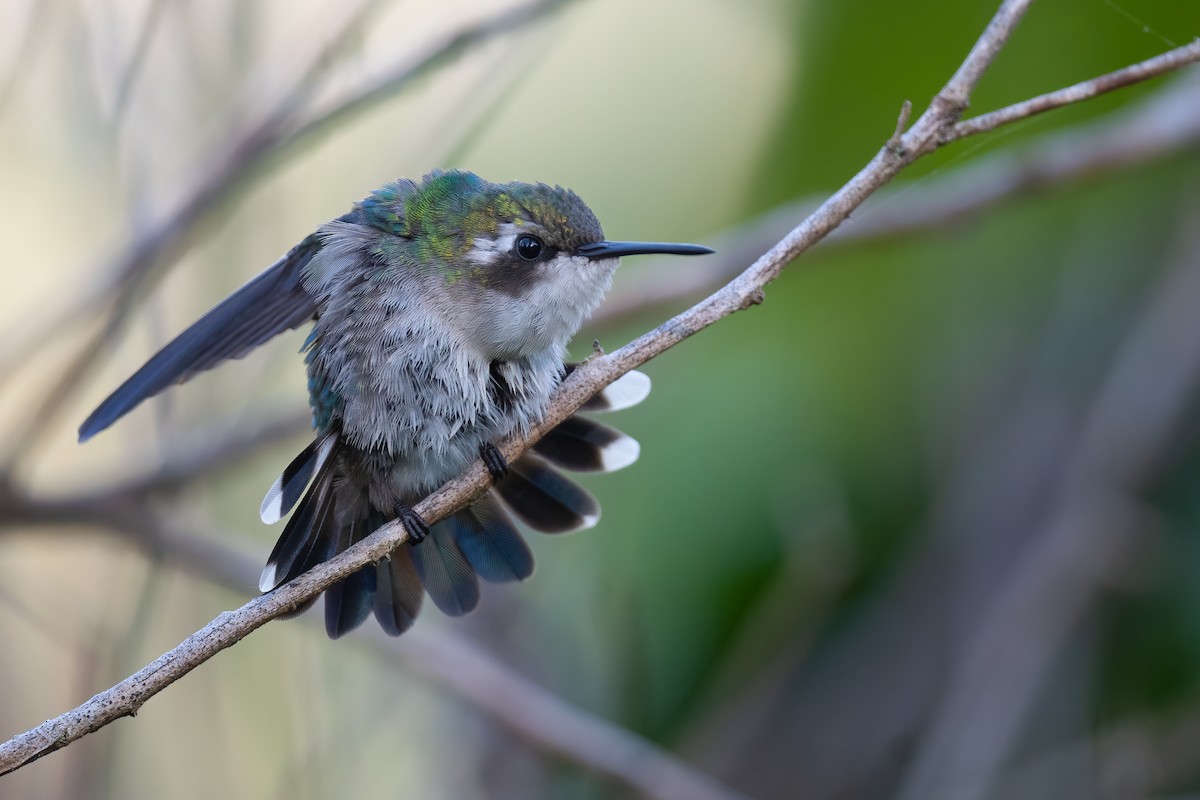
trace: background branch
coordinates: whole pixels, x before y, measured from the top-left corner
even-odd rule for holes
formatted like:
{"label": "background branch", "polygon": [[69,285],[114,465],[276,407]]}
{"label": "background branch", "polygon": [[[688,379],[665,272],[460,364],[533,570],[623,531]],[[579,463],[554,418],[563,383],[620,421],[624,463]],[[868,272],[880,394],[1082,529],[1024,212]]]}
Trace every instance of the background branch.
{"label": "background branch", "polygon": [[[477,646],[435,626],[421,626],[396,639],[376,628],[370,626],[348,641],[363,646],[426,681],[465,700],[535,748],[573,763],[651,798],[695,798],[699,800],[729,800],[740,796],[647,740],[553,696],[511,670]],[[41,501],[10,495],[0,499],[0,517],[10,524],[32,526],[42,530],[55,525],[102,525],[157,558],[161,557],[202,578],[244,595],[255,587],[261,567],[255,561],[221,543],[216,537],[186,533],[169,524],[158,512],[128,500],[137,494],[124,490],[112,496],[76,498],[64,501]],[[316,632],[324,633],[323,622],[318,614],[301,617]]]}
{"label": "background branch", "polygon": [[[911,774],[905,797],[953,796],[967,800],[986,797],[1048,666],[1080,619],[1154,523],[1141,500],[1182,429],[1200,377],[1200,333],[1192,323],[1200,295],[1200,234],[1191,223],[1200,207],[1194,199],[1178,226],[1182,234],[1172,268],[1152,295],[1121,348],[1085,422],[1078,444],[1061,477],[1043,533],[1035,538],[966,647],[961,665],[946,689],[943,705]],[[1149,384],[1158,387],[1154,394],[1144,391]]]}

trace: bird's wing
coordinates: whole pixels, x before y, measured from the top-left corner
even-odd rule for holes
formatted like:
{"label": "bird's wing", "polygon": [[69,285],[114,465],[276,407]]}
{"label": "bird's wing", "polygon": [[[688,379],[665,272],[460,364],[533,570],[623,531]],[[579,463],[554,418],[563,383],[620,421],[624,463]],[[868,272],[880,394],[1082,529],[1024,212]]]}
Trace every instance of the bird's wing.
{"label": "bird's wing", "polygon": [[269,268],[211,310],[164,347],[95,409],[79,429],[79,440],[85,441],[109,426],[144,400],[228,359],[240,358],[279,333],[295,328],[314,317],[317,307],[300,282],[303,269],[321,247],[321,239],[315,234],[305,239]]}

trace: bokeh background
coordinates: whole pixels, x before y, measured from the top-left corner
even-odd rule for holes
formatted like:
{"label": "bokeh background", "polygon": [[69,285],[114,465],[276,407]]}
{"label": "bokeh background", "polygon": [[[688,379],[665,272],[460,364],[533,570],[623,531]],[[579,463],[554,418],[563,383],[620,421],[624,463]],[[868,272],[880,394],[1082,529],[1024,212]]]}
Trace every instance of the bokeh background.
{"label": "bokeh background", "polygon": [[[755,798],[1182,797],[1200,790],[1200,562],[1200,81],[1194,69],[956,144],[921,162],[767,290],[766,304],[728,319],[645,366],[656,388],[644,405],[608,419],[642,441],[642,460],[622,473],[584,480],[605,507],[600,526],[577,536],[532,539],[540,569],[523,585],[490,587],[472,616],[449,621],[432,608],[393,647],[368,629],[331,644],[311,618],[272,623],[154,699],[138,714],[0,780],[2,798],[613,798],[643,792],[563,751],[562,720],[511,689],[512,682],[618,736],[670,753],[734,791]],[[903,99],[921,108],[955,69],[995,9],[991,3],[765,0],[578,0],[496,36],[470,38],[410,81],[387,83],[459,30],[489,26],[502,7],[489,2],[12,1],[0,6],[0,342],[0,732],[5,738],[69,708],[151,660],[223,610],[243,604],[277,533],[256,519],[261,494],[306,438],[300,331],[165,395],[82,447],[74,431],[86,413],[163,342],[321,223],[390,178],[461,166],[495,180],[539,180],[574,187],[598,213],[610,238],[713,242],[722,252],[708,262],[629,260],[609,305],[579,336],[576,352],[619,345],[685,307],[857,171],[890,135]],[[1176,0],[1045,0],[1034,7],[973,97],[972,112],[987,110],[1139,61],[1200,35],[1200,5]],[[641,767],[600,736],[581,747],[631,772]]]}

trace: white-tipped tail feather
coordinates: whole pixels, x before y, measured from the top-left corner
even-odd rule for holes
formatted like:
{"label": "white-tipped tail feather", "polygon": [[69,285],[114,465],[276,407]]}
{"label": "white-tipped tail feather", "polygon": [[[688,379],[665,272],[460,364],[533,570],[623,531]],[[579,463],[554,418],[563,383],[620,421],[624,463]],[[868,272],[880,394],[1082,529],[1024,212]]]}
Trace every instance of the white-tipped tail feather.
{"label": "white-tipped tail feather", "polygon": [[263,523],[269,525],[279,521],[283,517],[282,500],[283,477],[281,474],[271,486],[265,496],[260,507],[260,518]]}
{"label": "white-tipped tail feather", "polygon": [[601,470],[605,472],[616,471],[627,467],[636,462],[640,454],[640,445],[636,440],[629,436],[621,434],[620,438],[600,448]]}
{"label": "white-tipped tail feather", "polygon": [[651,390],[651,380],[647,374],[634,370],[625,374],[601,391],[600,395],[607,401],[605,411],[619,411],[639,404],[648,396]]}
{"label": "white-tipped tail feather", "polygon": [[260,507],[260,519],[266,524],[274,524],[287,514],[303,494],[311,480],[328,458],[338,440],[335,434],[328,434],[311,443],[287,466],[268,491]]}
{"label": "white-tipped tail feather", "polygon": [[276,566],[274,562],[268,562],[261,573],[259,583],[259,590],[264,593],[271,591],[277,586],[276,573]]}

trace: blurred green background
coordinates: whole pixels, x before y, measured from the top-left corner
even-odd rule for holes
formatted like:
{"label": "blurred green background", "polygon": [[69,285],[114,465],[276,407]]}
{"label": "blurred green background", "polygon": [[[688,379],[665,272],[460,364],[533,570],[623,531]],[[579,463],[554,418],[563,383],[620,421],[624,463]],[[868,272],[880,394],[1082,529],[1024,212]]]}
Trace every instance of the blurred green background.
{"label": "blurred green background", "polygon": [[[826,244],[789,267],[758,308],[733,316],[645,366],[656,388],[645,404],[607,419],[642,442],[642,460],[622,473],[584,480],[605,507],[601,525],[578,536],[532,539],[540,569],[523,585],[489,587],[471,617],[449,621],[428,605],[418,625],[462,638],[561,699],[652,741],[748,797],[1181,797],[1200,790],[1200,416],[1185,344],[1141,358],[1129,423],[1137,456],[1121,485],[1139,520],[1105,546],[1076,546],[1041,585],[1060,589],[997,646],[996,673],[966,698],[1011,697],[1013,720],[952,705],[973,647],[1051,535],[1065,480],[1140,325],[1188,269],[1199,270],[1200,136],[1150,160],[1101,162],[1089,178],[1018,193],[981,213],[899,236]],[[0,735],[11,736],[92,696],[254,593],[223,588],[199,566],[86,523],[39,519],[38,510],[189,459],[215,437],[305,415],[300,331],[153,402],[83,448],[74,442],[77,422],[158,346],[316,227],[385,181],[442,167],[469,168],[492,180],[537,180],[570,186],[590,203],[612,238],[734,243],[760,214],[840,187],[887,141],[903,99],[921,109],[953,72],[995,9],[992,3],[578,0],[531,26],[485,42],[398,92],[236,172],[238,183],[132,282],[112,340],[87,352],[113,312],[112,261],[159,227],[223,165],[233,143],[297,86],[301,121],[499,6],[484,2],[372,2],[327,59],[317,57],[356,10],[319,2],[67,2],[7,2],[0,11],[0,256],[7,351],[0,350],[0,464]],[[140,713],[0,781],[0,797],[592,798],[633,796],[630,789],[526,743],[493,717],[357,633],[333,644],[314,625],[276,621],[154,699]],[[1175,0],[1047,0],[1034,6],[971,100],[975,114],[1142,60],[1200,34],[1200,4]],[[119,498],[129,509],[262,563],[276,535],[254,513],[263,491],[307,436],[298,423],[249,456],[168,491]],[[1011,170],[1058,133],[1094,142],[1100,127],[1198,79],[1182,73],[964,141],[923,160],[847,226],[919,208],[947,179],[1012,152]],[[611,350],[690,304],[694,291],[585,326],[574,351],[585,356],[594,338]],[[622,268],[615,291],[636,301],[641,279],[693,269],[693,263],[636,261]],[[1039,664],[1027,686],[1004,671],[1008,659]],[[1176,118],[1200,115],[1195,90],[1170,106]],[[1188,343],[1200,315],[1161,339]],[[1157,413],[1168,431],[1157,438],[1136,438]],[[937,749],[946,737],[991,759]],[[1063,625],[1039,640],[1040,614]]]}

